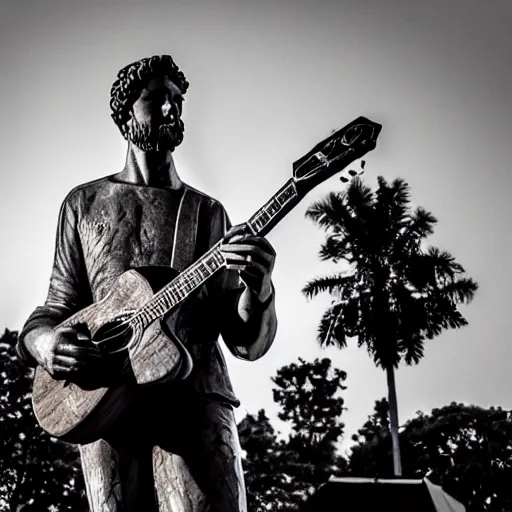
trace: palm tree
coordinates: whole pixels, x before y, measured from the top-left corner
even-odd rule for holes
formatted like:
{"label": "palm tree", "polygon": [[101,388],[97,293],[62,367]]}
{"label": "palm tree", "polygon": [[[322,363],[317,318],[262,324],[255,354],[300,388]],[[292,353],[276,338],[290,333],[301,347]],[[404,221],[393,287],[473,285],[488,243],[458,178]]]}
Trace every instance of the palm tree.
{"label": "palm tree", "polygon": [[458,328],[468,324],[457,308],[457,304],[470,302],[478,287],[476,282],[464,275],[464,268],[447,252],[434,247],[424,248],[422,241],[431,234],[437,221],[432,214],[422,208],[411,209],[409,187],[402,179],[396,179],[390,184],[382,177],[378,177],[378,189],[374,192],[358,178],[354,179],[344,192],[330,192],[326,198],[311,205],[305,215],[326,231],[327,237],[320,250],[320,260],[346,263],[346,269],[332,275],[312,279],[302,290],[308,299],[327,291],[333,298],[331,305],[323,315],[318,330],[318,341],[323,346],[346,347],[347,338],[356,337],[359,347],[365,347],[377,366],[385,370],[387,378],[394,471],[396,476],[401,476],[401,466],[398,433],[398,415],[394,371],[402,360],[407,364],[417,364],[424,355],[424,341],[441,333],[443,329]]}

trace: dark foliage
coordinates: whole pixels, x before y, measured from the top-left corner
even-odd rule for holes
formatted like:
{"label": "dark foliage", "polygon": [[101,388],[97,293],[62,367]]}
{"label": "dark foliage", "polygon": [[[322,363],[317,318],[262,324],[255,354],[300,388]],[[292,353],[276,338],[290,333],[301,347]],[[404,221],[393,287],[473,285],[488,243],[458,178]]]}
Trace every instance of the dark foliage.
{"label": "dark foliage", "polygon": [[291,455],[287,453],[286,444],[282,441],[278,440],[275,431],[266,415],[264,410],[260,410],[256,416],[248,414],[238,425],[241,446],[245,452],[244,463],[244,471],[247,494],[248,509],[254,512],[263,512],[269,510],[286,510],[288,489],[289,485],[282,468],[287,465],[287,457]]}
{"label": "dark foliage", "polygon": [[[442,486],[446,492],[462,502],[469,512],[503,512],[512,510],[512,416],[510,411],[505,411],[498,407],[484,408],[473,405],[454,403],[434,410],[429,414],[419,413],[405,424],[400,434],[404,478],[422,478],[427,476],[432,482]],[[376,403],[375,412],[354,437],[357,443],[353,448],[349,463],[349,472],[355,476],[379,477],[392,477],[391,442],[386,416],[387,402],[383,399]]]}
{"label": "dark foliage", "polygon": [[245,451],[244,468],[248,490],[250,512],[270,510],[296,511],[309,495],[333,474],[337,474],[345,466],[344,459],[337,454],[337,443],[342,435],[344,426],[340,419],[344,408],[340,392],[344,390],[345,372],[332,368],[330,359],[325,358],[311,363],[299,358],[299,364],[293,363],[279,369],[276,376],[272,379],[276,386],[273,391],[274,401],[280,405],[279,418],[290,425],[291,433],[286,441],[278,439],[264,412],[260,411],[257,418],[249,414],[239,425],[241,444]]}
{"label": "dark foliage", "polygon": [[6,330],[0,340],[0,440],[1,444],[0,461],[0,511],[19,512],[39,512],[43,511],[58,512],[70,511],[81,512],[88,510],[83,480],[76,448],[70,445],[51,438],[38,425],[32,410],[31,398],[32,370],[23,366],[18,360],[15,351],[17,332]]}

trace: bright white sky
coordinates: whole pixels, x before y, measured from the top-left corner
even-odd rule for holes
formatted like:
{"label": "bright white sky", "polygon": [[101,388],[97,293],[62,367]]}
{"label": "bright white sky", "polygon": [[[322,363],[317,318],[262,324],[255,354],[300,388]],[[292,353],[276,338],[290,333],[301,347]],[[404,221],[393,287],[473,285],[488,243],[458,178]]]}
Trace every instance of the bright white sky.
{"label": "bright white sky", "polygon": [[[404,178],[411,186],[414,203],[431,210],[440,222],[430,242],[452,252],[481,287],[473,304],[463,310],[471,324],[461,331],[445,333],[429,344],[420,366],[401,368],[396,375],[401,423],[415,413],[455,401],[512,408],[510,287],[511,149],[512,108],[510,62],[512,8],[510,2],[362,0],[329,2],[208,0],[183,3],[109,0],[88,2],[4,0],[0,13],[2,181],[0,206],[2,250],[0,328],[20,329],[29,312],[45,299],[52,260],[57,215],[61,201],[73,186],[122,169],[126,146],[109,116],[109,90],[118,69],[137,59],[159,53],[171,53],[191,83],[185,104],[186,139],[175,155],[181,178],[222,201],[235,224],[244,221],[290,177],[292,163],[329,134],[362,114],[384,125],[378,148],[367,157],[366,176],[372,186],[377,176]],[[386,393],[384,372],[374,368],[366,353],[353,345],[344,351],[318,349],[315,332],[322,312],[329,303],[328,296],[307,303],[300,290],[307,280],[332,268],[318,261],[317,253],[323,234],[303,215],[308,204],[343,185],[334,177],[315,190],[268,235],[278,254],[275,270],[279,330],[273,349],[257,363],[228,360],[234,386],[243,404],[238,416],[264,408],[275,418],[270,378],[284,363],[327,356],[348,373],[345,420],[348,439],[372,411],[374,402]]]}

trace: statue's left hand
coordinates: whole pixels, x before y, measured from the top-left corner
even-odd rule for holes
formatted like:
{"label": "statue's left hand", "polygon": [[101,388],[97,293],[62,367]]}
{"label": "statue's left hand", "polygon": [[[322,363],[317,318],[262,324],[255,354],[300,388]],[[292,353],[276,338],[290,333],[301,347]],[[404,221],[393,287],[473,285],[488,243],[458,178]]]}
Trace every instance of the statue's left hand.
{"label": "statue's left hand", "polygon": [[228,269],[235,270],[239,272],[241,280],[245,283],[246,287],[252,291],[260,302],[264,302],[268,300],[272,293],[272,285],[271,280],[276,257],[276,253],[271,244],[263,237],[255,236],[251,234],[245,224],[241,224],[233,227],[225,236],[221,245],[220,249],[226,260],[226,265]]}

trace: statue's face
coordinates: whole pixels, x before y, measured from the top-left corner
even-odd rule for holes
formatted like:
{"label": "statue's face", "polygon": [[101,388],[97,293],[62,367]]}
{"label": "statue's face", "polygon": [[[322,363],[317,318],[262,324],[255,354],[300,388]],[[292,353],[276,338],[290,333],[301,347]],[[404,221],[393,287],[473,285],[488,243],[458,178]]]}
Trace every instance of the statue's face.
{"label": "statue's face", "polygon": [[183,97],[178,87],[168,77],[158,77],[150,80],[146,87],[142,90],[139,97],[134,103],[132,109],[132,119],[130,123],[130,140],[144,151],[164,151],[168,150],[172,151],[183,141],[184,126],[181,118]]}

